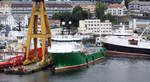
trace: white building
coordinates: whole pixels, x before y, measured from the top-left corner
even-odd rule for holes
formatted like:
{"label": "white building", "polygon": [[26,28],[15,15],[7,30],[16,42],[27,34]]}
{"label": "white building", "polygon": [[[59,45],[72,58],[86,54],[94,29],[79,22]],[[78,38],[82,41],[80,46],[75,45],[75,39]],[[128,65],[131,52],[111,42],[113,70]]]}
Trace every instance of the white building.
{"label": "white building", "polygon": [[129,6],[128,7],[130,14],[130,15],[139,16],[144,16],[144,13],[148,13],[149,15],[150,11],[150,1],[141,1],[135,0],[133,1],[128,4]]}
{"label": "white building", "polygon": [[11,14],[11,4],[7,2],[0,2],[0,15],[7,15]]}
{"label": "white building", "polygon": [[112,23],[108,20],[104,21],[106,22],[101,22],[100,19],[88,19],[86,20],[80,20],[79,23],[79,28],[78,29],[79,33],[84,34],[89,34],[90,33],[96,35],[101,35],[99,34],[104,35],[108,35],[112,34]]}
{"label": "white building", "polygon": [[14,27],[18,27],[18,25],[19,21],[22,27],[26,27],[28,24],[28,16],[27,15],[21,16],[15,16],[11,14],[9,15],[0,15],[0,24],[4,25],[5,27],[7,25],[11,27],[11,29],[16,28]]}
{"label": "white building", "polygon": [[5,19],[4,17],[4,19],[0,21],[0,24],[5,25],[3,26],[9,25],[11,28],[12,30],[12,28],[17,26],[16,20],[14,18],[11,14],[9,15],[7,15]]}
{"label": "white building", "polygon": [[105,14],[109,14],[108,13],[112,15],[113,16],[123,16],[127,15],[127,9],[125,5],[124,4],[120,4],[116,3],[117,4],[109,4],[108,8],[105,12]]}
{"label": "white building", "polygon": [[[71,12],[72,12],[72,6],[70,4],[66,3],[60,3],[52,2],[54,3],[50,2],[46,2],[47,9],[46,7],[49,18],[50,17],[51,17],[56,13]],[[11,6],[12,10],[11,11],[13,15],[18,15],[16,16],[21,15],[26,15],[26,13],[29,17],[31,15],[32,7],[32,2],[15,2],[15,1],[11,3]]]}

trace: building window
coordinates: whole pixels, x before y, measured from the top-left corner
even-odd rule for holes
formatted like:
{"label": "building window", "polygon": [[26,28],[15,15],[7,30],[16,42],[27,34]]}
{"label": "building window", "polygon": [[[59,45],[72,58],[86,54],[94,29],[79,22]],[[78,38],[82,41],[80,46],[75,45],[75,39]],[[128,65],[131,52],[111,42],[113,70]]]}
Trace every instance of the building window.
{"label": "building window", "polygon": [[121,15],[121,10],[118,10],[118,14]]}
{"label": "building window", "polygon": [[113,10],[109,10],[108,13],[111,13],[112,11]]}
{"label": "building window", "polygon": [[116,15],[116,10],[113,10],[113,15]]}
{"label": "building window", "polygon": [[87,27],[87,24],[85,24],[85,27]]}

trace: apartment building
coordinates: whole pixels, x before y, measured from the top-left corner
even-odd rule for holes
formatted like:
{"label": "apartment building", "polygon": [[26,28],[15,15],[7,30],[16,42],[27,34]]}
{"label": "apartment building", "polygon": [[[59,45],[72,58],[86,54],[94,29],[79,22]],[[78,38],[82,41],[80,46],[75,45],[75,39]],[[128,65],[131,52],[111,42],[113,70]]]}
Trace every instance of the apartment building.
{"label": "apartment building", "polygon": [[11,4],[7,2],[0,2],[0,15],[10,15],[11,13]]}
{"label": "apartment building", "polygon": [[78,29],[79,33],[83,34],[87,34],[102,35],[108,35],[112,34],[112,23],[108,20],[103,21],[105,22],[101,22],[100,19],[87,19],[85,20],[80,20],[79,23],[79,28]]}
{"label": "apartment building", "polygon": [[74,9],[75,6],[79,6],[82,7],[83,10],[88,11],[91,13],[95,13],[96,4],[91,2],[86,2],[82,3],[76,2],[73,3],[74,2],[70,3]]}
{"label": "apartment building", "polygon": [[[15,15],[26,15],[26,13],[29,17],[30,16],[32,9],[32,2],[12,2],[11,6],[12,10],[12,14]],[[48,2],[46,3],[48,16],[50,17],[54,16],[52,15],[56,13],[68,12],[72,12],[72,6],[70,4],[64,3],[52,3]]]}
{"label": "apartment building", "polygon": [[109,4],[108,8],[105,12],[105,14],[111,14],[113,16],[126,16],[127,14],[127,9],[125,5],[124,4],[120,4],[116,3],[114,4]]}
{"label": "apartment building", "polygon": [[130,15],[139,16],[144,16],[146,14],[150,14],[150,1],[135,1],[137,0],[130,2],[128,7],[130,14]]}

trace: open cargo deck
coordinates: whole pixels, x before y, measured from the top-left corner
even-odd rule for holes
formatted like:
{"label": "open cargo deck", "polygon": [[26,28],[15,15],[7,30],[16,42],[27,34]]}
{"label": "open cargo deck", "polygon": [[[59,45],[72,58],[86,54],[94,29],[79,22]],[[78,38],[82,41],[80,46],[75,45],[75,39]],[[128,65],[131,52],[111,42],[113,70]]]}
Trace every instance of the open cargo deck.
{"label": "open cargo deck", "polygon": [[5,68],[4,73],[9,74],[26,74],[33,73],[39,71],[48,67],[52,67],[53,65],[52,59],[50,58],[51,59],[47,59],[45,63],[46,64],[41,65],[40,63],[42,62],[38,62],[27,65],[23,66],[23,65],[18,66],[13,68],[14,67],[7,69],[6,70]]}

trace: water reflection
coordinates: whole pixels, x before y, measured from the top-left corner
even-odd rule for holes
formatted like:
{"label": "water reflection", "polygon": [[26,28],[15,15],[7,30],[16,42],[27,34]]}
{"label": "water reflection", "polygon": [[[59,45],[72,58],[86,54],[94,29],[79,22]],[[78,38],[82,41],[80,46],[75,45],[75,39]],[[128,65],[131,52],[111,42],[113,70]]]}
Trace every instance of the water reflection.
{"label": "water reflection", "polygon": [[150,77],[150,61],[144,60],[131,59],[121,58],[108,58],[104,63],[100,63],[93,65],[89,66],[89,68],[77,70],[69,71],[67,72],[57,73],[54,75],[52,75],[52,74],[49,70],[41,71],[40,72],[28,75],[10,75],[0,74],[0,82],[149,82],[150,80],[149,75]]}

